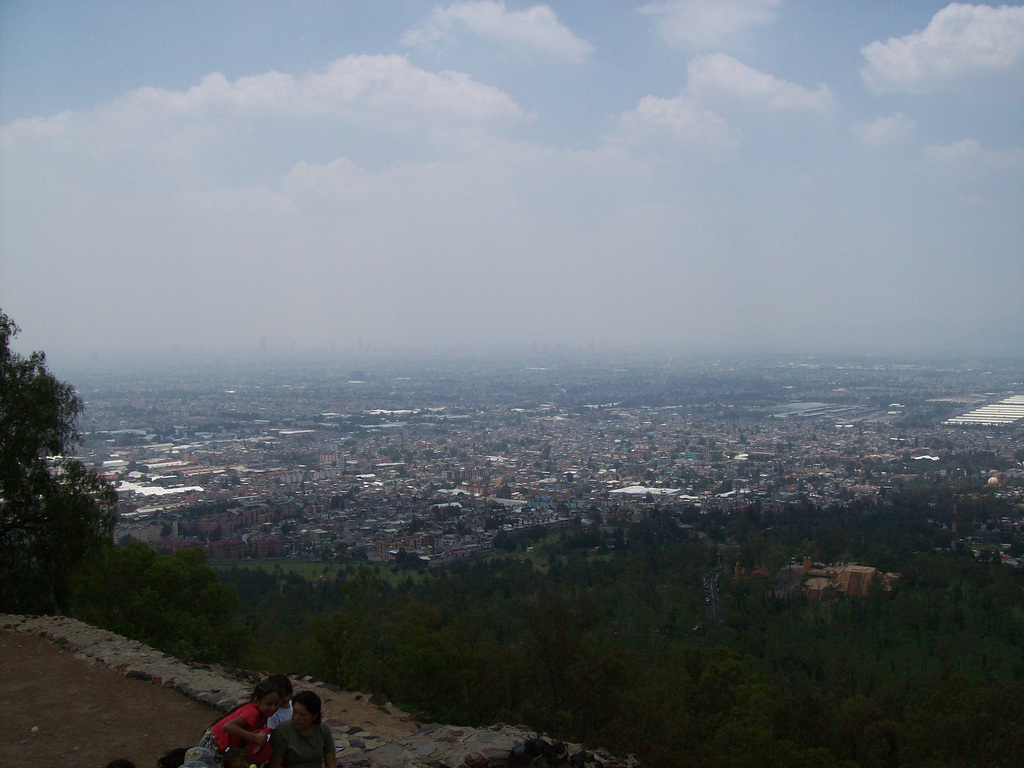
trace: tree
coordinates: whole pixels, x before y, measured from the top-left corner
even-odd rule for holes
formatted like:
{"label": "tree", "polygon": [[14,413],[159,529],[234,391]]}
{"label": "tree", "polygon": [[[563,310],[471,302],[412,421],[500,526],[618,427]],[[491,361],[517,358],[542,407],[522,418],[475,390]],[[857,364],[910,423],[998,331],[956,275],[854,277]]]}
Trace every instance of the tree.
{"label": "tree", "polygon": [[69,577],[80,562],[101,542],[110,540],[114,522],[112,507],[117,498],[112,488],[68,454],[79,439],[74,426],[83,405],[71,386],[56,379],[46,368],[45,355],[37,350],[26,357],[12,351],[9,344],[20,328],[0,310],[0,611],[38,613],[64,608],[67,598]]}
{"label": "tree", "polygon": [[140,641],[180,658],[208,662],[238,661],[248,648],[249,632],[235,623],[238,601],[235,589],[222,581],[208,565],[203,551],[198,548],[184,549],[168,555],[159,554],[141,543],[135,542],[120,547],[108,545],[96,551],[71,579],[70,606],[72,615],[86,622]]}

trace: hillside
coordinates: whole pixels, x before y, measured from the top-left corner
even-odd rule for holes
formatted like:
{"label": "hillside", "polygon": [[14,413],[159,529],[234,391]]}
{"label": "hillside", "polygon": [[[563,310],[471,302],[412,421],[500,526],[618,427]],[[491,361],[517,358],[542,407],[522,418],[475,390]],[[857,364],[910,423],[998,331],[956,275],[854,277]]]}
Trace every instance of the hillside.
{"label": "hillside", "polygon": [[[129,758],[140,768],[151,766],[169,749],[192,745],[221,711],[244,699],[258,675],[248,672],[231,672],[216,666],[188,664],[130,640],[65,617],[0,615],[0,656],[4,661],[0,682],[0,703],[8,720],[0,741],[0,767],[95,768],[119,757]],[[496,726],[488,730],[421,724],[386,701],[368,694],[345,692],[307,678],[295,681],[296,688],[315,690],[324,702],[324,716],[335,732],[339,766],[386,768],[450,765],[488,766],[543,765],[637,766],[633,759],[617,760],[607,754],[549,740],[523,727]]]}

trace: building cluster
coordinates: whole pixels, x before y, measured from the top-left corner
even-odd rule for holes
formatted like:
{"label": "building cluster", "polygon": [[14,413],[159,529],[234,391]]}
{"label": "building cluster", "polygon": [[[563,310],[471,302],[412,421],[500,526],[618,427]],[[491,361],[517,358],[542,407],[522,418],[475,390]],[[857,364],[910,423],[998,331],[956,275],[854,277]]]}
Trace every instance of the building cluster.
{"label": "building cluster", "polygon": [[1024,499],[1023,422],[977,426],[948,420],[1022,388],[1020,370],[986,371],[951,367],[788,362],[678,367],[663,364],[534,366],[503,364],[340,372],[329,367],[293,370],[288,375],[258,370],[109,379],[94,376],[78,387],[86,402],[81,459],[116,485],[121,505],[117,535],[168,549],[201,546],[215,559],[291,557],[393,559],[404,554],[437,564],[488,550],[501,534],[599,521],[611,515],[640,517],[655,504],[726,512],[752,504],[831,503],[882,496],[909,484],[969,477],[989,484],[993,492]]}
{"label": "building cluster", "polygon": [[[811,602],[830,602],[843,595],[866,597],[875,589],[889,591],[902,574],[880,571],[877,567],[853,563],[815,563],[806,557],[800,562],[792,562],[775,574],[774,596],[781,598],[799,595]],[[769,579],[767,567],[761,566],[750,574]],[[737,563],[734,570],[734,579],[738,580],[747,572]]]}

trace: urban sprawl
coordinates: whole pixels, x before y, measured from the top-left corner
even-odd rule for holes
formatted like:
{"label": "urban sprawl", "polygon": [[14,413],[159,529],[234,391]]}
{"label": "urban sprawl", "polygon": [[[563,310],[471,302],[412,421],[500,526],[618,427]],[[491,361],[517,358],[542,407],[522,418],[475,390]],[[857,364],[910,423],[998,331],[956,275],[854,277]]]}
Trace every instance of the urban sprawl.
{"label": "urban sprawl", "polygon": [[[368,359],[342,365],[304,363],[195,366],[115,376],[86,372],[74,378],[86,405],[80,458],[118,488],[117,541],[137,540],[165,550],[202,546],[213,561],[249,558],[363,559],[377,563],[411,559],[430,566],[486,553],[531,531],[640,519],[656,507],[693,515],[730,514],[753,504],[779,508],[794,504],[841,505],[855,499],[880,499],[914,483],[971,480],[993,493],[1024,501],[1024,373],[1018,363],[905,363],[866,360],[684,363],[665,360],[387,363]],[[1009,543],[1020,537],[1020,520],[1004,517],[971,534],[976,546],[994,548],[1010,563]]]}

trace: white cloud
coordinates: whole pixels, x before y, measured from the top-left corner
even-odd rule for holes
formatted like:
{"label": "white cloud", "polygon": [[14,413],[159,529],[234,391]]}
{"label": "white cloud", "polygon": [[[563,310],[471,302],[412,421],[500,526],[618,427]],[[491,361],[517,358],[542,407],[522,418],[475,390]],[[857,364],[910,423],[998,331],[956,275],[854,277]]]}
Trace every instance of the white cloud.
{"label": "white cloud", "polygon": [[926,161],[934,166],[943,167],[956,172],[971,175],[993,171],[999,172],[1024,170],[1024,148],[1014,147],[1003,150],[987,150],[976,139],[965,139],[953,143],[927,146],[923,151]]}
{"label": "white cloud", "polygon": [[965,74],[979,71],[1005,69],[1016,65],[1024,59],[1024,6],[1001,6],[997,8],[953,3],[937,13],[924,30],[899,38],[892,38],[885,42],[876,41],[860,50],[868,62],[861,72],[865,84],[874,92],[905,92],[918,93],[934,90]]}
{"label": "white cloud", "polygon": [[[48,289],[41,277],[63,269],[81,300],[63,313],[94,316],[92,306],[109,306],[108,294],[142,279],[133,258],[150,265],[145,282],[159,282],[161,292],[191,309],[218,306],[218,299],[204,287],[238,282],[247,301],[270,303],[273,289],[301,291],[291,272],[275,262],[302,248],[338,249],[358,230],[361,252],[372,254],[374,241],[404,210],[398,193],[390,204],[375,195],[364,171],[339,157],[350,157],[372,169],[469,153],[468,144],[496,136],[489,128],[523,116],[519,106],[501,92],[457,73],[432,73],[415,68],[402,57],[347,57],[318,73],[294,77],[273,72],[230,82],[216,73],[187,90],[140,89],[89,110],[16,121],[0,128],[0,206],[6,223],[0,235],[3,288],[32,284],[32,289],[18,289],[22,304],[44,306]],[[325,198],[359,214],[344,219],[350,230],[334,229],[337,218],[321,214]],[[230,327],[260,318],[219,310],[209,321]],[[247,293],[244,285],[263,281],[277,288]],[[421,201],[441,193],[423,181]],[[317,172],[317,163],[333,161],[329,173]],[[18,252],[16,272],[7,256]],[[249,263],[245,254],[263,254]],[[146,301],[133,308],[145,313]],[[105,322],[98,312],[92,324]]]}
{"label": "white cloud", "polygon": [[[265,171],[309,156],[335,156],[346,141],[359,136],[374,149],[388,141],[408,155],[420,147],[464,140],[468,130],[515,122],[525,117],[520,106],[501,90],[475,81],[464,73],[446,71],[436,73],[417,68],[400,56],[349,56],[333,62],[326,70],[298,76],[273,72],[228,81],[220,72],[206,75],[197,86],[181,91],[145,87],[87,111],[14,121],[0,129],[0,146],[8,171],[24,168],[23,184],[32,188],[40,173],[65,174],[94,185],[121,189],[131,184],[134,195],[174,187],[200,189],[216,179],[271,183],[278,173]],[[254,152],[265,152],[266,162],[254,162]],[[394,144],[394,136],[403,136],[402,144]]]}
{"label": "white cloud", "polygon": [[850,127],[855,137],[863,144],[870,146],[882,146],[896,142],[912,135],[916,127],[915,122],[898,112],[890,117],[879,117],[869,122],[859,122]]}
{"label": "white cloud", "polygon": [[728,125],[727,121],[685,94],[669,99],[653,96],[643,97],[635,109],[624,113],[619,117],[617,138],[627,143],[640,143],[659,136],[665,136],[688,144],[728,150],[734,148],[739,142],[739,132]]}
{"label": "white cloud", "polygon": [[401,56],[386,56],[348,56],[332,63],[326,70],[297,77],[272,71],[230,82],[220,73],[210,73],[198,85],[181,92],[149,87],[136,90],[89,113],[66,113],[52,117],[17,121],[3,128],[4,137],[28,136],[57,138],[76,124],[98,122],[105,126],[178,121],[165,130],[178,131],[183,120],[225,121],[275,116],[289,117],[334,114],[342,117],[395,118],[407,123],[409,114],[454,118],[465,122],[523,118],[524,112],[507,94],[496,88],[476,82],[464,73],[449,71],[434,73],[415,67]]}
{"label": "white cloud", "polygon": [[655,2],[642,6],[640,12],[658,17],[658,30],[660,35],[668,44],[703,49],[722,46],[735,41],[751,27],[767,25],[773,21],[779,0],[667,0],[662,2]]}
{"label": "white cloud", "polygon": [[450,44],[454,42],[457,30],[462,29],[485,40],[499,43],[516,49],[536,51],[548,57],[580,63],[594,50],[591,44],[575,35],[559,21],[555,13],[546,5],[534,6],[522,11],[508,11],[502,1],[482,0],[478,2],[455,2],[446,7],[436,7],[429,21],[404,35],[402,41],[404,45],[430,48],[440,43]]}
{"label": "white cloud", "polygon": [[483,120],[499,117],[520,117],[521,109],[503,91],[474,81],[464,73],[449,71],[433,73],[416,67],[399,55],[384,56],[350,55],[334,62],[323,72],[310,73],[300,77],[274,72],[239,79],[231,84],[219,73],[208,75],[199,85],[182,94],[151,89],[138,91],[140,98],[152,94],[154,101],[188,110],[195,108],[228,109],[244,114],[264,111],[291,114],[312,114],[358,110],[385,112],[447,113],[462,119]]}
{"label": "white cloud", "polygon": [[834,99],[829,89],[821,84],[814,90],[781,79],[748,66],[725,54],[714,54],[693,59],[688,65],[688,91],[703,102],[724,99],[750,108],[779,110],[796,109],[807,109],[819,112],[827,112],[834,104]]}
{"label": "white cloud", "polygon": [[614,140],[629,143],[640,143],[660,135],[698,146],[733,149],[740,143],[740,132],[715,111],[720,108],[735,110],[808,110],[820,113],[828,112],[834,105],[834,99],[828,88],[822,85],[813,90],[778,78],[750,67],[725,54],[715,54],[694,58],[688,65],[688,82],[682,93],[672,99],[648,95],[641,99],[636,108],[620,115]]}

